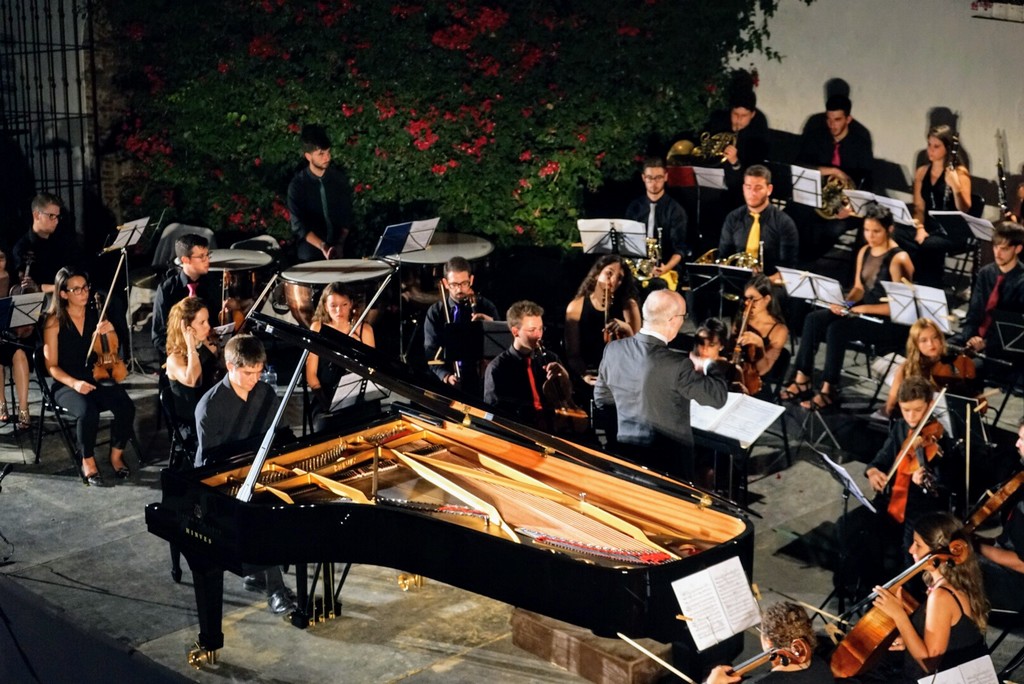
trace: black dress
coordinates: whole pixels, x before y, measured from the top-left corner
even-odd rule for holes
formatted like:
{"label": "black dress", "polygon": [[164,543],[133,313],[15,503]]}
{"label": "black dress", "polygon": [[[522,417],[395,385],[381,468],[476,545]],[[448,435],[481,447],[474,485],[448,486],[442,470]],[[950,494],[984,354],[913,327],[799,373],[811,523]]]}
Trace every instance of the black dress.
{"label": "black dress", "polygon": [[188,436],[195,436],[195,409],[200,399],[219,379],[218,357],[204,344],[199,347],[198,351],[201,370],[199,381],[195,387],[190,387],[175,380],[169,380],[170,390],[173,398],[175,417],[178,422],[186,431]]}

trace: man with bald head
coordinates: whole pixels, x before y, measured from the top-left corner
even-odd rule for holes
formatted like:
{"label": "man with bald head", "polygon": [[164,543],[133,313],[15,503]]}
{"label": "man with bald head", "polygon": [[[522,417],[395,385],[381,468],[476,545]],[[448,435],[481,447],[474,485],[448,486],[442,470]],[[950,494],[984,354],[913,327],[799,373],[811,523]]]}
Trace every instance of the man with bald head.
{"label": "man with bald head", "polygon": [[717,367],[706,360],[680,353],[668,347],[683,325],[686,310],[685,301],[678,293],[666,289],[652,292],[643,305],[643,326],[635,336],[611,342],[605,349],[594,393],[595,407],[607,414],[613,409],[617,416],[617,436],[611,450],[653,470],[686,480],[693,480],[693,437],[690,425],[690,400],[716,408],[723,407],[727,399],[727,381]]}

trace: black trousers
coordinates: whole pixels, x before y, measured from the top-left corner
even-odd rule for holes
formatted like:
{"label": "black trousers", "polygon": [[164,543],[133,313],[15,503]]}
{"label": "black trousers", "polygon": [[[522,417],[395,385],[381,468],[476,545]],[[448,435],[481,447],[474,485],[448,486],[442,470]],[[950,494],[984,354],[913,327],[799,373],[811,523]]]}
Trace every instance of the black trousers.
{"label": "black trousers", "polygon": [[123,387],[116,384],[97,386],[95,390],[85,395],[62,383],[56,383],[54,387],[54,399],[76,419],[76,434],[80,455],[84,458],[94,458],[100,412],[111,411],[114,418],[111,429],[111,447],[123,449],[132,435],[135,412],[135,405]]}
{"label": "black trousers", "polygon": [[823,381],[835,386],[839,381],[848,341],[853,340],[869,343],[891,345],[898,345],[907,332],[906,326],[895,325],[886,319],[881,323],[871,322],[858,317],[846,317],[834,314],[828,309],[820,309],[809,313],[805,319],[799,347],[793,366],[810,377],[813,373],[818,346],[822,343],[826,343],[826,353],[822,376]]}

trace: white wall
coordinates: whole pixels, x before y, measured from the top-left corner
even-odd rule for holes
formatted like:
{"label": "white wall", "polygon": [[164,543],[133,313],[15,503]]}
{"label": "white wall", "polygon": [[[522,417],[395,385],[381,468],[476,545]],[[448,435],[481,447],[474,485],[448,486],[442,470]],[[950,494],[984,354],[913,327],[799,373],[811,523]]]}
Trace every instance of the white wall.
{"label": "white wall", "polygon": [[[783,55],[781,63],[759,58],[753,61],[759,72],[758,107],[764,111],[773,129],[799,132],[807,115],[823,110],[825,81],[839,77],[850,83],[853,115],[873,132],[875,157],[899,164],[909,185],[918,153],[924,147],[931,109],[944,106],[959,115],[961,145],[970,158],[972,176],[991,205],[995,200],[993,185],[997,162],[996,130],[1005,131],[1008,156],[1004,159],[1011,197],[1024,163],[1024,24],[971,18],[970,0],[816,0],[809,8],[800,0],[781,0],[779,11],[769,25],[771,47]],[[735,65],[749,67],[749,59]]]}

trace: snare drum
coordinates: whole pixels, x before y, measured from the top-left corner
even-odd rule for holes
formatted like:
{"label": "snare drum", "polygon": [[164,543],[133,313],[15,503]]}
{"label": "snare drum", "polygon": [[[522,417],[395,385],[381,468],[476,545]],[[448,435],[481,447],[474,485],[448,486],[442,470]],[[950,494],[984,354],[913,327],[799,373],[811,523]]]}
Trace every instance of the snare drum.
{"label": "snare drum", "polygon": [[393,271],[389,265],[378,261],[358,259],[336,259],[300,264],[283,272],[280,277],[285,300],[292,315],[301,325],[309,328],[320,293],[327,284],[334,282],[352,283],[373,281],[385,277]]}

